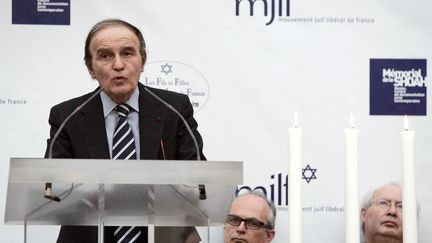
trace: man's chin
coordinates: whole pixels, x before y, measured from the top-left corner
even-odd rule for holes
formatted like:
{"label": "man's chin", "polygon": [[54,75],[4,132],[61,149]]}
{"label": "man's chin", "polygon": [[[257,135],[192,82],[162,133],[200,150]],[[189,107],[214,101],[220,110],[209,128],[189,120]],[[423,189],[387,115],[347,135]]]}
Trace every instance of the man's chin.
{"label": "man's chin", "polygon": [[134,90],[128,87],[116,87],[116,88],[108,90],[107,92],[108,96],[112,99],[117,103],[122,103],[126,101],[132,94]]}
{"label": "man's chin", "polygon": [[381,235],[386,237],[393,238],[402,238],[402,234],[400,229],[392,226],[387,226],[383,225],[383,227],[381,231],[380,232]]}

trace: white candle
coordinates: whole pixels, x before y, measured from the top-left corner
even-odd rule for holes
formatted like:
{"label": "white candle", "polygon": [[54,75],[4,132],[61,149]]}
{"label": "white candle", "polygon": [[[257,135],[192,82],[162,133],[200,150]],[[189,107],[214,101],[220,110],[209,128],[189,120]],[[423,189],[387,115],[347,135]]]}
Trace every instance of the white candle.
{"label": "white candle", "polygon": [[296,112],[294,114],[294,123],[293,127],[289,129],[288,133],[289,137],[289,159],[288,182],[288,213],[289,233],[288,231],[289,239],[289,243],[302,243],[302,193],[301,189],[302,177],[302,157],[301,159],[302,151],[302,129],[298,128],[298,116]]}
{"label": "white candle", "polygon": [[415,144],[414,140],[415,136],[415,132],[409,130],[408,123],[408,119],[406,115],[404,118],[404,129],[401,133],[402,147],[402,170],[403,192],[403,196],[402,200],[403,204],[403,242],[408,243],[417,243],[417,218],[416,197],[415,174]]}
{"label": "white candle", "polygon": [[358,130],[354,126],[354,120],[353,115],[354,114],[350,113],[350,127],[345,130],[345,199],[345,214],[346,218],[345,231],[345,243],[359,243],[360,239],[360,212],[359,208],[358,173]]}

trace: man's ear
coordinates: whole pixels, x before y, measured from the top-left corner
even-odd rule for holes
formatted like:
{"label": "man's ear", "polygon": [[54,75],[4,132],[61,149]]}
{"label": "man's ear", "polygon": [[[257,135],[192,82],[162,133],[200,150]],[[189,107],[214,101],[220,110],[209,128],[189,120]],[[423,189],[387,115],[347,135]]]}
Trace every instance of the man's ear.
{"label": "man's ear", "polygon": [[275,230],[273,229],[271,230],[267,230],[267,234],[266,232],[267,236],[265,242],[267,243],[272,241],[274,239],[275,235]]}
{"label": "man's ear", "polygon": [[361,221],[361,223],[364,223],[366,219],[366,215],[367,209],[363,208],[362,207],[360,215]]}
{"label": "man's ear", "polygon": [[93,71],[89,69],[88,70],[88,71],[90,75],[92,78],[92,79],[96,79],[96,77]]}

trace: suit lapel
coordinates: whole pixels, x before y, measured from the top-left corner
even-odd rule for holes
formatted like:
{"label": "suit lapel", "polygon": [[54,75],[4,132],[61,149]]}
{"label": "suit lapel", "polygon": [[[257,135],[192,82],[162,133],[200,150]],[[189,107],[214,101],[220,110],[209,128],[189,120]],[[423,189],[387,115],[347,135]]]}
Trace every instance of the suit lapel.
{"label": "suit lapel", "polygon": [[79,122],[80,130],[86,147],[88,151],[89,158],[96,159],[110,159],[108,144],[106,134],[105,125],[105,121],[103,113],[102,102],[99,95],[92,100],[88,104],[82,108],[81,113],[83,117]]}
{"label": "suit lapel", "polygon": [[162,111],[166,109],[160,109],[162,104],[152,97],[148,92],[144,90],[144,86],[140,83],[138,84],[139,90],[139,110],[140,108],[139,117],[140,141],[140,159],[154,159],[158,158],[159,154],[160,146],[160,142],[162,138],[163,127],[165,115],[164,111]]}

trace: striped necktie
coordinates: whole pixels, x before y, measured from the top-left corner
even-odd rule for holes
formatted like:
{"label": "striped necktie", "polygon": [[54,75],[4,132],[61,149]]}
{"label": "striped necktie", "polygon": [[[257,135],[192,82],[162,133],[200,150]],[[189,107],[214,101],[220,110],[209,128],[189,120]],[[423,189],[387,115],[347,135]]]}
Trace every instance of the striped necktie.
{"label": "striped necktie", "polygon": [[136,151],[135,142],[132,131],[127,121],[127,117],[132,108],[126,104],[116,106],[116,110],[118,113],[118,120],[116,128],[114,134],[113,138],[112,157],[114,159],[121,159],[125,160],[132,159],[137,159],[136,155]]}
{"label": "striped necktie", "polygon": [[[112,157],[114,159],[120,160],[137,159],[135,142],[132,131],[127,121],[127,115],[133,110],[128,104],[123,104],[119,105],[115,108],[118,113],[118,120],[116,128],[114,134],[113,138]],[[135,242],[141,234],[141,231],[139,227],[131,226],[121,226],[116,229],[114,233],[114,237],[117,243],[131,243]]]}

